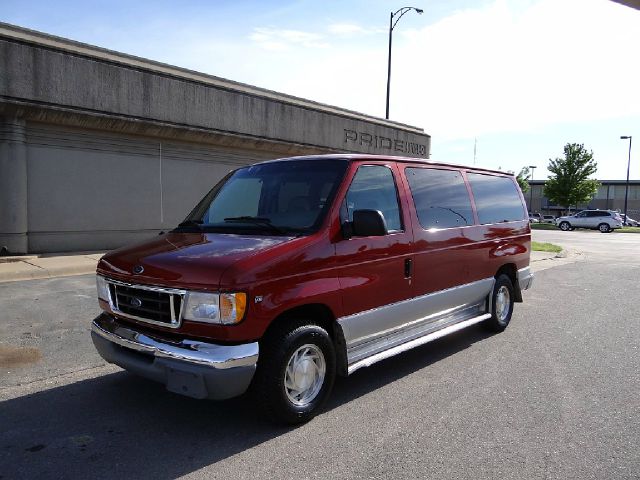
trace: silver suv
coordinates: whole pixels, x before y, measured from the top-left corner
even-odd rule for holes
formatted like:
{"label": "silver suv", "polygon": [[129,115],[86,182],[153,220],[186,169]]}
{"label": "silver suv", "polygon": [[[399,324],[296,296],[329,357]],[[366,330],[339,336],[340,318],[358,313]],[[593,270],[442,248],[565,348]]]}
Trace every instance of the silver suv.
{"label": "silver suv", "polygon": [[618,213],[606,210],[584,210],[572,216],[563,216],[556,219],[555,223],[561,230],[566,231],[573,230],[576,228],[596,229],[603,233],[611,232],[614,229],[622,227],[622,219]]}

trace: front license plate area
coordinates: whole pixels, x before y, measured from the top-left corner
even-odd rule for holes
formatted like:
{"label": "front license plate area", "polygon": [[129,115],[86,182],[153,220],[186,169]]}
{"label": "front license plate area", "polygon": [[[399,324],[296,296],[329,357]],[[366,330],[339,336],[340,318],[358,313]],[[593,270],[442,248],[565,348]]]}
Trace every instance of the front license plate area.
{"label": "front license plate area", "polygon": [[167,382],[166,387],[169,391],[183,395],[199,399],[203,399],[207,397],[207,390],[202,375],[191,372],[180,371],[172,368],[167,368]]}

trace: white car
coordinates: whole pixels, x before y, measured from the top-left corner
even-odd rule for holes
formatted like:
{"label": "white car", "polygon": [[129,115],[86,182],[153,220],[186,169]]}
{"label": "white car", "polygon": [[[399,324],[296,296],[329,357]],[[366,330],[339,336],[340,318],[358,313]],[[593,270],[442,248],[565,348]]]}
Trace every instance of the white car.
{"label": "white car", "polygon": [[615,229],[622,227],[622,219],[618,213],[606,210],[584,210],[572,216],[563,216],[556,219],[555,223],[561,230],[566,231],[573,230],[577,228],[596,229],[603,233],[607,233]]}

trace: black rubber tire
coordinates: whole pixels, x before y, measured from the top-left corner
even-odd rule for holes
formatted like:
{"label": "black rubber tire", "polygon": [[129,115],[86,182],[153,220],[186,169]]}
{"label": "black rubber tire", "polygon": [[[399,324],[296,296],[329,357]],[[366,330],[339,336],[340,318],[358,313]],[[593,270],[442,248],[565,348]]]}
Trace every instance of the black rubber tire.
{"label": "black rubber tire", "polygon": [[[514,289],[513,284],[509,276],[502,274],[497,277],[490,299],[492,316],[484,322],[484,326],[489,330],[493,332],[501,332],[505,330],[511,319],[513,313],[515,296],[514,295]],[[509,298],[510,302],[507,317],[501,320],[497,317],[496,310],[496,302],[497,294],[501,287],[506,287],[509,293]]]}
{"label": "black rubber tire", "polygon": [[611,230],[610,226],[606,223],[602,223],[598,225],[598,230],[602,233],[610,233],[611,231]]}
{"label": "black rubber tire", "polygon": [[[336,372],[336,358],[334,345],[327,331],[321,327],[305,320],[300,320],[291,322],[285,321],[282,326],[276,326],[274,330],[269,332],[260,343],[260,350],[257,368],[251,387],[255,400],[260,406],[268,419],[277,423],[283,423],[292,425],[307,422],[319,413],[329,397],[335,380]],[[306,344],[312,344],[318,347],[323,354],[326,366],[324,382],[318,394],[308,405],[298,406],[291,402],[285,392],[284,382],[286,368],[290,358],[297,349]]]}
{"label": "black rubber tire", "polygon": [[569,222],[564,221],[559,224],[559,228],[563,231],[569,231],[571,228],[571,226]]}

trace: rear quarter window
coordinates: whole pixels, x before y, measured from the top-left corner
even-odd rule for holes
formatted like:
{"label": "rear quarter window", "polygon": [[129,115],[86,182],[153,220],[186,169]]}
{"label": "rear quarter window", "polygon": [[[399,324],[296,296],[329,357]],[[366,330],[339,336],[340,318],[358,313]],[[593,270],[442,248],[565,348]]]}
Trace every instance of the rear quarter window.
{"label": "rear quarter window", "polygon": [[467,177],[471,186],[475,201],[478,216],[480,224],[486,224],[497,223],[521,220],[525,219],[525,209],[522,203],[519,192],[512,178],[508,177],[471,173],[468,173]]}

